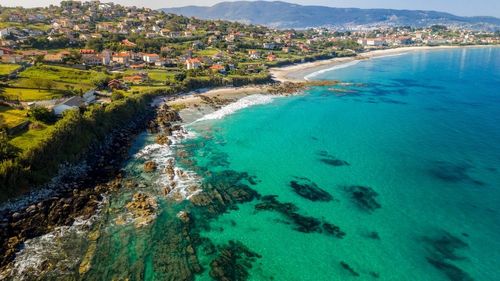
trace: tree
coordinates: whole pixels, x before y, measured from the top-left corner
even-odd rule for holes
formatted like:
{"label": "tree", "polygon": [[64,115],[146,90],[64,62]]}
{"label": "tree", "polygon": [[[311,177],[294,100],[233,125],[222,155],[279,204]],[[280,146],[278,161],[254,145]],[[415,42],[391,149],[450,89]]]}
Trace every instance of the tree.
{"label": "tree", "polygon": [[112,101],[115,101],[123,99],[125,97],[123,93],[119,91],[114,91],[111,96]]}
{"label": "tree", "polygon": [[107,88],[108,84],[110,80],[110,78],[106,76],[99,76],[92,79],[92,84],[98,89],[103,89]]}
{"label": "tree", "polygon": [[20,151],[20,149],[16,147],[9,143],[9,139],[7,134],[5,130],[1,130],[0,133],[0,162],[17,157]]}
{"label": "tree", "polygon": [[46,108],[38,106],[35,106],[28,111],[28,116],[29,116],[38,121],[39,121],[43,122],[47,124],[51,124],[55,122],[56,121],[56,117],[51,111]]}
{"label": "tree", "polygon": [[180,73],[176,73],[174,76],[175,81],[180,82],[184,81],[186,78],[186,74],[183,72],[178,72]]}

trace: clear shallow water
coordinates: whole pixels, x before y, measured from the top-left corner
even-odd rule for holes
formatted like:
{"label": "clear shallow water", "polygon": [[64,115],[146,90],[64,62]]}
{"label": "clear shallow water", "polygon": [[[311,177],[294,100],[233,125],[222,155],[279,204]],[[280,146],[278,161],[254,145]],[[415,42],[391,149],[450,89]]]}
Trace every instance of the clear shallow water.
{"label": "clear shallow water", "polygon": [[[204,146],[195,150],[200,166],[213,154],[226,156],[227,168],[255,175],[260,182],[253,188],[263,195],[277,195],[280,202],[294,202],[301,214],[324,219],[339,226],[347,234],[343,240],[317,233],[300,233],[284,222],[283,215],[275,212],[255,212],[255,202],[242,205],[238,211],[231,211],[210,224],[212,229],[201,234],[222,245],[230,240],[240,241],[262,256],[251,271],[250,280],[334,280],[456,280],[500,280],[500,185],[500,48],[428,51],[365,61],[350,67],[320,74],[314,79],[330,79],[364,84],[344,87],[356,93],[343,93],[315,87],[302,96],[276,100],[271,104],[249,108],[222,119],[193,125],[192,129],[202,133],[209,129],[213,139],[204,140]],[[330,202],[312,202],[297,195],[290,186],[295,177],[306,177],[337,199]],[[352,185],[369,186],[379,194],[376,199],[382,207],[369,212],[359,208],[343,188]],[[331,166],[320,161],[325,151],[336,158],[348,162],[350,166]],[[355,276],[339,264],[346,262],[359,276]],[[379,239],[374,239],[372,232],[377,232]],[[198,280],[209,280],[206,274]]]}
{"label": "clear shallow water", "polygon": [[[324,280],[500,280],[500,84],[500,48],[425,51],[363,61],[349,67],[319,74],[313,79],[330,79],[350,83],[332,87],[316,87],[299,96],[269,100],[267,96],[254,96],[224,110],[231,115],[213,114],[188,126],[192,137],[171,147],[154,145],[155,135],[142,134],[129,152],[134,156],[124,167],[124,187],[108,197],[102,211],[88,230],[56,238],[51,234],[28,243],[16,263],[21,280],[47,279],[122,280],[190,280],[189,247],[194,246],[202,271],[195,280],[210,280],[210,265],[216,254],[204,250],[205,245],[192,244],[199,235],[217,247],[238,241],[260,255],[249,270],[249,280],[281,280],[285,281]],[[202,208],[192,208],[189,201],[179,202],[165,196],[163,187],[167,184],[164,168],[170,158],[176,158],[181,169],[199,173],[177,181],[180,188],[210,180],[209,176],[225,170],[245,172],[254,177],[246,183],[263,196],[274,194],[279,202],[295,204],[299,218],[309,217],[338,226],[346,235],[341,239],[328,234],[324,228],[307,233],[297,231],[290,216],[276,211],[258,211],[255,206],[265,201],[265,197],[241,205],[214,219],[207,219]],[[126,206],[137,191],[156,199],[158,207],[154,223],[138,228]],[[291,181],[314,183],[335,199],[327,202],[312,201],[298,195],[291,187]],[[186,207],[190,210],[196,226],[187,230],[177,216]],[[160,165],[156,173],[145,173],[143,167],[146,160],[153,160]],[[48,264],[58,267],[42,277],[38,270]],[[78,256],[90,262],[90,267],[82,269]],[[353,186],[365,193],[351,193]],[[127,186],[127,181],[136,182],[137,186]]]}

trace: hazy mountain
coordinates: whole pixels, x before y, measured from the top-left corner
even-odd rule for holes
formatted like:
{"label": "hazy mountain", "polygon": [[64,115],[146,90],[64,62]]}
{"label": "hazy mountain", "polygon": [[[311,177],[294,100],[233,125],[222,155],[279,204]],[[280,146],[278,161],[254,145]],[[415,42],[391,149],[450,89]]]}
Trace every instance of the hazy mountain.
{"label": "hazy mountain", "polygon": [[355,26],[398,25],[425,26],[437,24],[465,26],[486,29],[500,29],[500,19],[492,17],[462,17],[443,12],[382,9],[333,8],[320,6],[305,6],[283,2],[253,1],[239,1],[237,2],[222,2],[211,7],[191,6],[161,9],[166,12],[204,19],[219,19],[265,25],[280,28],[299,28],[329,26],[337,27],[342,26]]}

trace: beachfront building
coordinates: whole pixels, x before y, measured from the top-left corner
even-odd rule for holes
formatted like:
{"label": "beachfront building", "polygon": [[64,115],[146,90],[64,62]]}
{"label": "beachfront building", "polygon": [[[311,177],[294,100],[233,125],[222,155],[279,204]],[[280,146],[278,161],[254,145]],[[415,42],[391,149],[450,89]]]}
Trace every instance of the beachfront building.
{"label": "beachfront building", "polygon": [[189,70],[195,69],[199,69],[202,65],[201,66],[201,61],[197,58],[189,58],[191,59],[187,59],[185,63],[186,64],[186,68]]}

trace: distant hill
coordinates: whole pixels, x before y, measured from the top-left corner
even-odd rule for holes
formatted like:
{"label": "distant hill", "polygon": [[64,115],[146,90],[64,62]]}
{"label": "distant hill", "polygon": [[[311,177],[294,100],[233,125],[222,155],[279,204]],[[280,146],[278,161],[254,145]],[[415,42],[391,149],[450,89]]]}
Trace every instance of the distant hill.
{"label": "distant hill", "polygon": [[191,6],[161,9],[166,12],[204,19],[220,19],[254,24],[265,25],[277,28],[337,27],[375,26],[386,25],[399,26],[406,25],[418,27],[440,24],[450,26],[459,26],[479,29],[500,30],[500,19],[493,17],[462,17],[443,12],[381,9],[334,8],[319,6],[305,6],[283,2],[255,1],[239,1],[235,2],[222,2],[211,7]]}

